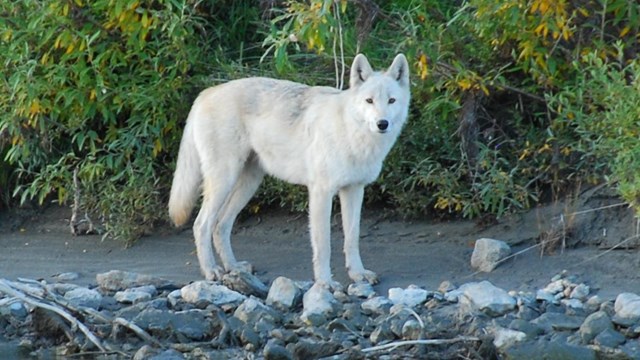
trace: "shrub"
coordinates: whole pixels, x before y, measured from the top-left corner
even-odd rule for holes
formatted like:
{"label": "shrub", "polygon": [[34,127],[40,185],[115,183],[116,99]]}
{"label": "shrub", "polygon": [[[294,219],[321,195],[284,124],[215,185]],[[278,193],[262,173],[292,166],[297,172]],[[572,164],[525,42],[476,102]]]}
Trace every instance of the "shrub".
{"label": "shrub", "polygon": [[[211,27],[197,2],[100,0],[48,1],[24,0],[0,4],[0,52],[4,69],[0,100],[0,132],[11,144],[5,159],[16,166],[19,179],[14,193],[23,201],[34,198],[42,203],[55,193],[59,203],[65,203],[76,191],[80,191],[84,210],[103,219],[107,233],[113,237],[130,240],[140,235],[164,214],[164,197],[171,175],[168,163],[172,162],[189,102],[206,81],[210,67],[205,61],[214,54],[209,36],[213,37]],[[80,188],[74,189],[73,174],[77,170]]]}

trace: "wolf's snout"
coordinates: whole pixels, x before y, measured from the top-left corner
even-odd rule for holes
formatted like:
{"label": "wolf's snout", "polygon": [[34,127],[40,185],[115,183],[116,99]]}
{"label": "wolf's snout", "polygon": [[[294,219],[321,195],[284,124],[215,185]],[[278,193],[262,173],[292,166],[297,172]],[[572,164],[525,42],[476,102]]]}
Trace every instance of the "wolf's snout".
{"label": "wolf's snout", "polygon": [[376,125],[379,130],[383,132],[387,130],[389,125],[389,122],[386,120],[378,120]]}

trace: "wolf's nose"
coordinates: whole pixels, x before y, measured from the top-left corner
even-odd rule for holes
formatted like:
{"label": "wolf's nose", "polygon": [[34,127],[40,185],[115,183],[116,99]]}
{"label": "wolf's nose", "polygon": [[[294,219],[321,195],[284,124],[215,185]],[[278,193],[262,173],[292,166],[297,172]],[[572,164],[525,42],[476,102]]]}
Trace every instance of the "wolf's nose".
{"label": "wolf's nose", "polygon": [[389,122],[386,120],[381,120],[377,121],[377,126],[380,131],[384,131],[387,130],[388,126],[389,126]]}

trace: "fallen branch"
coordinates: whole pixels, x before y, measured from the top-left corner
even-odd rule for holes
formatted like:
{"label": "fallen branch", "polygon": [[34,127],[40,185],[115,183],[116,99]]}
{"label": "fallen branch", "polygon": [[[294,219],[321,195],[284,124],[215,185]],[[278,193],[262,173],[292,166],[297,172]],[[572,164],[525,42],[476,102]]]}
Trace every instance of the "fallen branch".
{"label": "fallen branch", "polygon": [[81,322],[67,312],[60,308],[35,299],[14,288],[9,281],[0,278],[0,292],[4,293],[19,299],[24,302],[36,307],[51,311],[61,316],[69,322],[74,328],[78,328],[100,351],[107,352],[107,349],[102,345],[100,340]]}
{"label": "fallen branch", "polygon": [[114,319],[113,323],[124,326],[128,328],[141,338],[147,342],[151,343],[163,349],[166,347],[156,339],[154,338],[136,324],[129,321],[123,318],[118,317]]}
{"label": "fallen branch", "polygon": [[397,348],[402,346],[421,345],[444,345],[451,344],[459,342],[476,342],[481,340],[476,337],[470,337],[464,336],[451,339],[438,339],[416,340],[411,340],[394,342],[386,344],[363,349],[361,351],[364,353],[366,353],[384,350],[393,350]]}

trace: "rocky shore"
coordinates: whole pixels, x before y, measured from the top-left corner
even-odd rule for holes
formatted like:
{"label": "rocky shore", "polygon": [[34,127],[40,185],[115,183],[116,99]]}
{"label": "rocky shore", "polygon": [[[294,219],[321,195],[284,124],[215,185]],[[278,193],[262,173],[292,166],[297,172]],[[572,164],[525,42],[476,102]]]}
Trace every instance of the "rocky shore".
{"label": "rocky shore", "polygon": [[589,286],[566,273],[555,276],[546,287],[534,293],[514,292],[499,288],[487,281],[460,284],[442,283],[438,289],[426,289],[415,286],[389,289],[388,294],[378,294],[368,283],[351,284],[344,289],[330,289],[318,284],[296,282],[283,277],[273,280],[268,287],[249,273],[230,273],[221,282],[197,281],[184,285],[145,275],[120,271],[111,271],[97,276],[95,286],[85,287],[73,284],[75,273],[61,274],[47,281],[22,280],[16,281],[0,280],[0,350],[17,358],[46,358],[55,355],[107,359],[338,359],[399,358],[450,359],[640,359],[640,296],[632,293],[621,293],[614,299],[603,299],[593,294]]}

